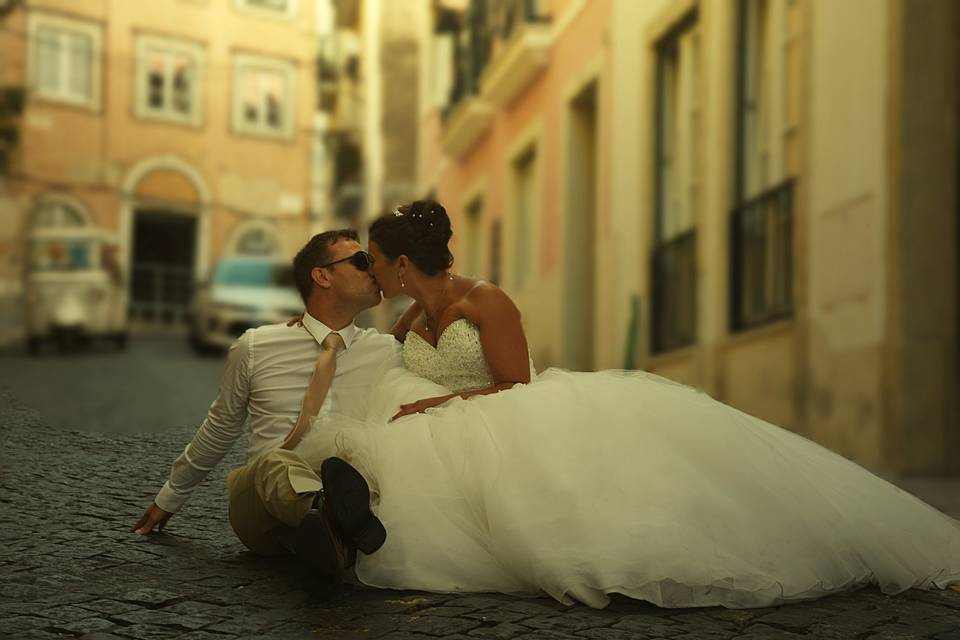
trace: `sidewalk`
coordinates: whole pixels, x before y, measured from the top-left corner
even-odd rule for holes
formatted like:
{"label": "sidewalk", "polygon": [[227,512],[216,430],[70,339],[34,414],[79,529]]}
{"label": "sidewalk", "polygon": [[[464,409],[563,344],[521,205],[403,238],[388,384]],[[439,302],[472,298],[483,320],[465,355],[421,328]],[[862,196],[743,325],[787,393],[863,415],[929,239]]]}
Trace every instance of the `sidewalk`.
{"label": "sidewalk", "polygon": [[[0,467],[0,636],[21,640],[80,637],[88,640],[178,638],[187,640],[270,639],[447,639],[614,640],[653,638],[696,640],[849,639],[882,640],[918,638],[960,640],[960,591],[910,591],[892,598],[870,588],[808,603],[753,610],[696,609],[670,610],[620,598],[601,612],[583,606],[565,607],[549,599],[486,594],[442,595],[349,587],[332,600],[320,600],[313,585],[290,561],[258,559],[241,548],[227,525],[224,483],[226,470],[240,463],[243,449],[238,445],[197,491],[183,512],[172,519],[165,534],[140,538],[128,531],[164,481],[169,465],[192,434],[191,428],[128,437],[48,429],[6,389],[0,389],[0,424],[5,442]],[[924,480],[917,485],[938,492],[956,490],[955,481],[941,483]]]}

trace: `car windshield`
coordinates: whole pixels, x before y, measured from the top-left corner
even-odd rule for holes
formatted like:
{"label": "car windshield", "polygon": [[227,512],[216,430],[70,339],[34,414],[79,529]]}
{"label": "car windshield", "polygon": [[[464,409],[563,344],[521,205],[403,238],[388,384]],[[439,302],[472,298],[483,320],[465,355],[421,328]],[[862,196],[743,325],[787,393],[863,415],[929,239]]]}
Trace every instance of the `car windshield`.
{"label": "car windshield", "polygon": [[216,270],[213,280],[214,284],[233,286],[271,287],[294,288],[292,266],[259,262],[250,262],[230,261],[221,263]]}

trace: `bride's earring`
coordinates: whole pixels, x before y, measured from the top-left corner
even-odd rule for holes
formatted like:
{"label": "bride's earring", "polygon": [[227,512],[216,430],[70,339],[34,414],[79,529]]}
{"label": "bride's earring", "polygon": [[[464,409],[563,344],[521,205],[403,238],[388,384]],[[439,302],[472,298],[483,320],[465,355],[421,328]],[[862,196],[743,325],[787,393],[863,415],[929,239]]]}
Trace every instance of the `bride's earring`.
{"label": "bride's earring", "polygon": [[403,275],[398,273],[398,277],[400,281],[401,287],[401,288],[405,288],[405,284],[403,280],[402,276]]}

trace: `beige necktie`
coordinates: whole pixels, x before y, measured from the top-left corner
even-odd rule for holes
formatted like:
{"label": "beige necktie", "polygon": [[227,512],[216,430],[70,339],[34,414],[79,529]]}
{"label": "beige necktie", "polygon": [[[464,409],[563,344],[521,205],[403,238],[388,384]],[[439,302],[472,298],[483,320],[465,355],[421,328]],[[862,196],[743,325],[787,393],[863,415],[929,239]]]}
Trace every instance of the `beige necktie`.
{"label": "beige necktie", "polygon": [[315,367],[301,406],[300,414],[296,423],[281,445],[281,449],[291,449],[296,446],[308,429],[311,419],[317,415],[324,401],[334,377],[336,369],[336,353],[345,346],[340,334],[330,333],[322,342],[323,349],[317,357]]}

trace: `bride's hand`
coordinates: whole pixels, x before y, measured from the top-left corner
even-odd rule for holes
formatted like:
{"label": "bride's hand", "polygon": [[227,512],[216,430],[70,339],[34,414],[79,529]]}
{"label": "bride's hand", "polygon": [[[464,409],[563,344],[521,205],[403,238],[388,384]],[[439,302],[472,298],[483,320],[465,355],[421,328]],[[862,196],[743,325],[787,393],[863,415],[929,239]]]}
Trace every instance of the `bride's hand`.
{"label": "bride's hand", "polygon": [[398,413],[391,418],[392,421],[404,416],[425,412],[427,409],[441,405],[448,400],[451,396],[442,397],[426,398],[412,403],[402,404]]}
{"label": "bride's hand", "polygon": [[286,323],[288,327],[296,325],[299,326],[304,326],[302,321],[304,314],[303,312],[292,318]]}

